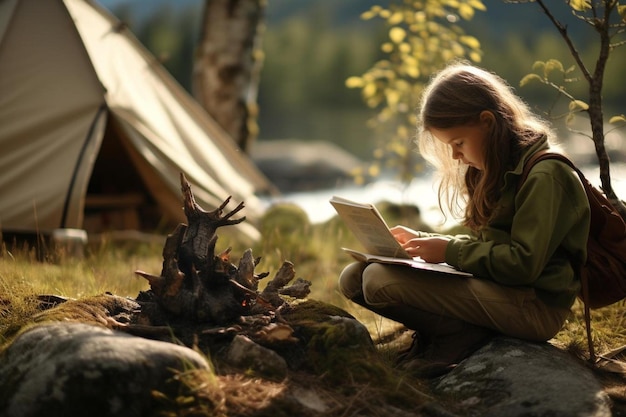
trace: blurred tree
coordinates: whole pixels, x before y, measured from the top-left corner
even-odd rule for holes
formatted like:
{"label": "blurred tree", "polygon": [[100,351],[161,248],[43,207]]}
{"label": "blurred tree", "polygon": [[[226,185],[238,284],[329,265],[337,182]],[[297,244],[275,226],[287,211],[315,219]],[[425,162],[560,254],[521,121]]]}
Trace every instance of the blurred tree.
{"label": "blurred tree", "polygon": [[[611,53],[626,43],[626,6],[622,5],[616,0],[570,0],[566,1],[574,15],[582,25],[587,25],[592,28],[597,36],[597,54],[592,64],[585,61],[569,31],[571,28],[564,24],[554,13],[551,2],[549,7],[545,0],[510,0],[509,3],[536,3],[561,35],[575,63],[573,66],[567,68],[558,60],[536,61],[533,68],[536,72],[526,75],[519,84],[523,86],[532,81],[538,81],[553,88],[569,102],[567,116],[570,121],[575,113],[584,113],[588,115],[591,127],[590,137],[593,141],[600,168],[601,188],[608,198],[620,212],[621,216],[626,218],[626,206],[616,195],[611,184],[609,159],[605,146],[605,138],[603,108],[603,87],[606,67]],[[587,100],[582,100],[575,97],[566,85],[583,80],[587,85]],[[622,114],[609,119],[611,124],[626,125],[626,116]]]}
{"label": "blurred tree", "polygon": [[205,0],[200,40],[195,57],[193,76],[193,92],[195,97],[207,111],[232,137],[245,153],[258,134],[257,116],[258,112],[257,97],[258,85],[263,59],[263,55],[260,45],[264,27],[263,18],[267,0]]}
{"label": "blurred tree", "polygon": [[191,87],[191,79],[193,51],[197,37],[199,22],[197,18],[198,9],[189,7],[179,11],[171,5],[165,5],[164,7],[154,8],[152,12],[143,18],[136,18],[137,12],[127,6],[116,9],[116,15],[131,27],[141,41],[188,92]]}
{"label": "blurred tree", "polygon": [[[345,80],[351,75],[361,73],[382,56],[377,47],[386,36],[384,28],[376,22],[360,20],[359,13],[362,9],[361,2],[366,0],[334,2],[330,0],[310,2],[310,9],[304,8],[305,0],[286,0],[282,3],[303,9],[300,13],[293,13],[276,20],[271,20],[271,9],[281,3],[271,0],[268,7],[268,29],[263,38],[263,45],[266,56],[259,90],[260,128],[260,140],[287,139],[324,140],[333,142],[362,159],[370,159],[375,145],[374,132],[365,125],[371,112],[363,104],[358,91],[345,89]],[[344,13],[340,19],[336,8],[345,7],[347,3],[353,3],[352,14]]]}
{"label": "blurred tree", "polygon": [[364,75],[347,78],[346,85],[350,88],[359,88],[367,105],[378,112],[370,121],[372,128],[393,127],[391,138],[387,136],[377,149],[374,162],[367,173],[363,172],[357,173],[357,179],[379,175],[384,164],[398,171],[403,181],[410,181],[422,167],[415,160],[416,153],[414,140],[415,112],[421,92],[429,76],[441,68],[453,58],[466,58],[478,63],[481,59],[480,42],[474,37],[466,34],[459,23],[464,20],[472,19],[476,11],[487,10],[481,0],[442,1],[438,0],[404,1],[390,4],[388,8],[374,6],[362,15],[362,19],[383,18],[389,27],[388,39],[382,46],[382,50],[388,57],[377,62]]}
{"label": "blurred tree", "polygon": [[[378,140],[394,135],[397,127],[391,123],[377,124],[376,129],[367,128],[367,121],[377,109],[364,107],[360,88],[345,89],[345,82],[351,75],[364,73],[375,62],[389,56],[378,47],[388,39],[389,26],[380,19],[362,20],[359,15],[373,4],[388,4],[390,0],[270,0],[266,10],[267,29],[263,36],[264,59],[258,96],[260,130],[258,139],[297,138],[307,140],[330,140],[365,160],[371,160]],[[489,11],[477,14],[469,21],[458,19],[466,32],[479,39],[482,52],[481,65],[510,80],[521,80],[533,61],[555,58],[568,65],[571,57],[560,36],[538,7],[515,7],[503,1],[489,2]],[[192,64],[200,32],[204,0],[155,0],[150,2],[116,1],[114,11],[152,52],[161,59],[168,70],[191,93]],[[620,113],[626,102],[626,84],[622,82],[626,61],[616,54],[608,61],[603,86],[604,109],[606,114]],[[546,103],[555,100],[553,91],[538,83],[529,83],[517,92],[539,112],[552,108]],[[593,62],[598,50],[591,27],[586,31],[578,25],[572,33],[585,62]],[[564,23],[574,27],[578,20],[569,13],[570,7],[564,2],[549,2],[560,13],[565,9]],[[569,83],[568,90],[577,98],[586,92],[585,83]],[[556,127],[561,129],[565,119],[556,120]],[[533,30],[529,32],[526,25],[533,21]]]}

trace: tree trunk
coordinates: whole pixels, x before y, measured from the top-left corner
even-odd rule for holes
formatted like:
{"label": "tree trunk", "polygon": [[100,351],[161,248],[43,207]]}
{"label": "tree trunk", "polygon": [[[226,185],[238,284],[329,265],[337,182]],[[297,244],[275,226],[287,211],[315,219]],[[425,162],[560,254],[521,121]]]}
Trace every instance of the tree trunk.
{"label": "tree trunk", "polygon": [[245,153],[258,133],[257,117],[258,113],[257,96],[259,77],[263,59],[260,47],[266,1],[262,0],[206,0],[200,40],[196,54],[193,73],[193,94],[198,101],[225,131],[229,134]]}
{"label": "tree trunk", "polygon": [[[543,0],[535,0],[557,29],[565,41],[572,55],[589,86],[589,107],[587,111],[590,119],[592,138],[599,164],[600,172],[601,188],[606,196],[622,217],[626,220],[626,206],[615,193],[612,187],[610,175],[610,161],[606,150],[603,115],[602,89],[606,66],[612,48],[610,30],[612,26],[611,21],[611,15],[619,3],[612,0],[603,0],[591,6],[594,12],[594,19],[586,19],[587,23],[592,25],[600,38],[598,56],[593,74],[588,70],[568,33],[567,26],[558,21]],[[603,15],[596,16],[597,10],[603,10]],[[618,24],[619,31],[624,30]]]}
{"label": "tree trunk", "polygon": [[597,157],[599,162],[601,186],[602,190],[623,218],[626,219],[626,208],[614,191],[611,181],[610,172],[610,162],[605,145],[602,93],[604,75],[611,48],[610,44],[609,25],[611,9],[607,7],[605,13],[604,20],[596,21],[595,28],[599,35],[600,39],[600,44],[599,53],[594,72],[589,81],[589,114],[593,140]]}

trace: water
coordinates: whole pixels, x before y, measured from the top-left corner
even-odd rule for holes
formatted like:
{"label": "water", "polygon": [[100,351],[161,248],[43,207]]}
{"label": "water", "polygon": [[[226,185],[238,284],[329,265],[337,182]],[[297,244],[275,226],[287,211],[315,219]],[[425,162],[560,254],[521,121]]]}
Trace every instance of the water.
{"label": "water", "polygon": [[[438,207],[436,185],[432,177],[427,175],[423,177],[417,177],[409,184],[404,184],[392,179],[382,179],[363,186],[348,186],[336,188],[286,194],[278,198],[267,199],[263,201],[267,208],[273,203],[286,202],[296,204],[304,210],[312,223],[323,223],[337,214],[329,202],[330,198],[335,195],[362,203],[377,203],[383,201],[399,204],[411,204],[416,206],[420,209],[422,218],[426,223],[436,228],[452,226],[455,222],[450,219],[444,222],[444,218]],[[616,162],[611,164],[611,173],[612,185],[616,193],[622,200],[626,199],[626,163]],[[590,182],[598,188],[600,184],[598,165],[584,166],[581,169]]]}
{"label": "water", "polygon": [[277,198],[263,201],[268,206],[274,203],[285,202],[296,204],[304,210],[312,223],[323,223],[337,214],[329,202],[330,198],[335,195],[358,202],[375,204],[383,201],[398,204],[416,205],[420,210],[422,218],[426,223],[435,226],[444,225],[443,217],[438,207],[436,190],[436,186],[431,177],[415,178],[410,184],[403,184],[398,181],[390,179],[382,179],[363,186],[345,186],[345,187],[303,192],[290,193]]}

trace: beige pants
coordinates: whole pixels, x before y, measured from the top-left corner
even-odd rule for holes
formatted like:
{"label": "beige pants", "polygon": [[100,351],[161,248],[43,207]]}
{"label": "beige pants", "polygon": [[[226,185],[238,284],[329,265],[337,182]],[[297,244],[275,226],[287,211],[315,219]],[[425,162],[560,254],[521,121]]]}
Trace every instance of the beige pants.
{"label": "beige pants", "polygon": [[375,308],[382,308],[395,305],[408,305],[417,309],[446,317],[459,319],[475,325],[492,329],[509,336],[535,341],[545,341],[553,337],[560,329],[570,313],[568,309],[550,308],[537,298],[534,289],[526,287],[510,287],[501,285],[492,281],[431,272],[398,266],[378,264],[366,264],[358,262],[349,265],[342,271],[339,281],[339,289],[349,299],[362,296],[368,304]]}

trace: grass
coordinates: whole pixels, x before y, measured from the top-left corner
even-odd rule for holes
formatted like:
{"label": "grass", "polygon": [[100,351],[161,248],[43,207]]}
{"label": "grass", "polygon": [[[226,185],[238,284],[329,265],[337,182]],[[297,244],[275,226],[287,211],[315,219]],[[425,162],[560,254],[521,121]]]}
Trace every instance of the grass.
{"label": "grass", "polygon": [[[125,243],[102,241],[88,245],[82,258],[73,257],[63,253],[56,253],[54,262],[39,262],[34,250],[22,248],[13,251],[2,245],[0,252],[0,346],[6,343],[36,313],[37,305],[33,295],[52,294],[72,298],[82,298],[109,292],[119,296],[136,298],[140,291],[149,289],[148,282],[133,273],[139,269],[154,274],[159,274],[162,266],[162,243]],[[271,279],[285,260],[291,261],[295,265],[296,276],[312,281],[310,298],[340,307],[354,316],[366,326],[375,342],[401,327],[397,323],[382,318],[346,300],[337,290],[337,280],[341,269],[352,260],[341,250],[341,246],[356,246],[357,242],[337,218],[323,224],[311,225],[302,210],[294,206],[284,205],[271,208],[259,226],[264,238],[252,245],[221,234],[216,247],[216,253],[232,245],[231,260],[235,265],[245,249],[251,248],[255,257],[262,256],[256,272],[269,272]],[[594,341],[597,354],[622,346],[626,337],[626,315],[623,302],[592,312]],[[554,340],[555,344],[585,357],[587,353],[585,327],[582,306],[578,301],[571,317]],[[625,398],[623,381],[607,380],[607,386]],[[381,353],[392,361],[393,348],[381,347]],[[270,385],[265,388],[279,390],[281,384]],[[227,387],[228,377],[221,381]]]}
{"label": "grass", "polygon": [[162,248],[142,247],[140,251],[133,251],[126,247],[116,247],[108,243],[104,243],[89,249],[84,258],[75,258],[63,255],[54,262],[39,262],[32,251],[26,252],[22,249],[12,253],[4,246],[0,258],[0,280],[7,290],[14,286],[30,287],[38,294],[56,294],[62,296],[75,298],[102,293],[108,291],[121,296],[136,296],[139,290],[148,288],[143,279],[134,274],[135,269],[154,270],[159,273],[162,261],[160,253]]}
{"label": "grass", "polygon": [[[34,250],[22,247],[13,252],[3,245],[0,252],[0,304],[10,298],[15,315],[30,310],[26,302],[28,294],[53,294],[71,298],[77,298],[109,292],[121,296],[136,297],[140,291],[149,289],[147,282],[135,274],[135,269],[158,274],[162,266],[162,243],[122,243],[103,240],[89,245],[83,258],[76,258],[62,253],[57,254],[55,262],[39,262]],[[296,270],[296,275],[312,282],[310,298],[336,305],[352,314],[365,324],[376,340],[398,325],[384,319],[346,300],[337,290],[337,279],[342,268],[352,260],[341,250],[341,246],[358,246],[357,242],[338,219],[332,219],[326,223],[313,225],[309,223],[305,213],[294,205],[280,205],[269,209],[261,223],[262,239],[251,247],[247,243],[234,240],[231,236],[218,239],[216,252],[232,245],[231,260],[235,265],[245,249],[251,248],[254,255],[262,258],[255,272],[270,272],[270,280],[285,260],[292,261]],[[621,346],[626,338],[626,314],[623,301],[608,307],[592,311],[594,342],[598,353]],[[582,306],[578,301],[573,310],[573,314],[554,341],[563,346],[579,345],[586,349],[586,335]],[[4,311],[0,331],[5,327],[8,312]]]}

